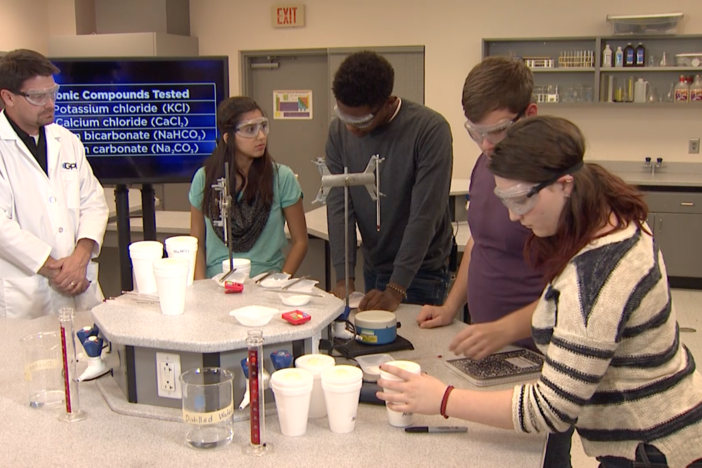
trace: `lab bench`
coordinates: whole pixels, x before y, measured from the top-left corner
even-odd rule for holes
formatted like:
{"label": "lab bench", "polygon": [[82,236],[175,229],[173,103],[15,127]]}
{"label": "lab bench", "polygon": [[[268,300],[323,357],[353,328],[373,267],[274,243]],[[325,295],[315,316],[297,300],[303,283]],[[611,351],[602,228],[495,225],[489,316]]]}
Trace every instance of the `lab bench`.
{"label": "lab bench", "polygon": [[626,162],[592,161],[599,163],[619,176],[627,183],[637,186],[644,194],[649,210],[647,223],[664,258],[669,282],[672,287],[702,289],[702,202],[702,163],[673,163],[663,162],[663,167],[646,167],[643,162]]}
{"label": "lab bench", "polygon": [[[32,321],[0,318],[0,407],[4,415],[3,445],[7,448],[0,452],[0,466],[72,467],[81,460],[107,467],[160,467],[205,466],[217,463],[255,467],[354,467],[370,465],[394,466],[493,467],[515,466],[535,468],[541,466],[545,435],[528,435],[438,416],[415,415],[415,425],[466,425],[469,432],[462,434],[410,434],[388,425],[385,407],[365,404],[360,404],[355,430],[347,434],[330,433],[327,418],[309,420],[306,435],[294,438],[282,436],[276,416],[266,416],[266,441],[273,445],[273,451],[262,458],[251,458],[241,453],[249,441],[249,421],[234,423],[234,440],[229,446],[213,451],[202,451],[186,447],[184,440],[186,429],[185,423],[153,418],[149,413],[136,418],[112,411],[96,384],[111,376],[80,384],[80,407],[88,414],[85,421],[69,424],[58,421],[56,410],[31,409],[26,403],[19,339],[29,333],[58,329],[56,317],[44,317]],[[470,389],[471,384],[446,366],[447,342],[466,325],[456,321],[448,327],[423,330],[414,322],[420,307],[403,305],[397,312],[402,324],[399,334],[412,342],[416,350],[390,353],[396,358],[413,360],[421,364],[423,370],[447,383]],[[82,312],[76,319],[76,328],[93,323],[90,315]],[[175,321],[188,319],[187,314],[169,318]],[[241,393],[235,393],[235,402],[241,400]],[[175,414],[181,413],[176,409],[169,408]],[[235,320],[227,316],[222,321]],[[240,368],[232,368],[239,375]],[[494,387],[503,389],[511,386]]]}

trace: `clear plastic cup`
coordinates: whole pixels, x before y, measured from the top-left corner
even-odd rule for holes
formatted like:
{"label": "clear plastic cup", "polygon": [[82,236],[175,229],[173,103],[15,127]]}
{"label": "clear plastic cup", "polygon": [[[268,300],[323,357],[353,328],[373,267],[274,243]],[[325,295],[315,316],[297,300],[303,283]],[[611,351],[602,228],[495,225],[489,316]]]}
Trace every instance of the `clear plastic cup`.
{"label": "clear plastic cup", "polygon": [[233,397],[233,372],[216,367],[189,370],[181,374],[180,379],[182,386],[182,409],[183,419],[188,427],[185,438],[186,444],[195,448],[208,449],[226,446],[233,440],[233,416],[234,412]]}
{"label": "clear plastic cup", "polygon": [[62,377],[62,353],[60,337],[58,332],[42,332],[23,337],[20,341],[22,350],[24,367],[24,378],[26,385],[28,404],[34,408],[58,408],[64,403],[65,399],[64,385]]}
{"label": "clear plastic cup", "polygon": [[169,258],[184,258],[189,261],[189,265],[187,285],[189,286],[193,284],[194,276],[194,270],[198,248],[198,238],[191,236],[176,236],[165,239],[166,250]]}
{"label": "clear plastic cup", "polygon": [[156,281],[153,272],[153,265],[154,261],[163,257],[163,243],[156,241],[140,241],[129,244],[129,249],[130,257],[132,262],[136,292],[143,294],[153,294],[157,292]]}
{"label": "clear plastic cup", "polygon": [[156,280],[161,312],[165,315],[179,315],[184,313],[187,283],[187,279],[189,264],[188,260],[181,258],[167,258],[157,260],[153,262],[153,274]]}
{"label": "clear plastic cup", "polygon": [[335,366],[335,359],[329,355],[319,354],[311,354],[301,356],[295,360],[295,367],[308,370],[313,374],[314,378],[309,411],[309,419],[315,419],[327,416],[326,401],[325,403],[324,392],[321,385],[321,374],[324,369]]}
{"label": "clear plastic cup", "polygon": [[363,372],[359,368],[346,365],[338,365],[323,370],[321,374],[321,382],[325,398],[330,430],[335,433],[348,433],[354,431],[358,408]]}
{"label": "clear plastic cup", "polygon": [[297,368],[285,368],[272,373],[270,380],[270,386],[275,396],[276,407],[282,434],[286,436],[300,436],[305,434],[306,430],[314,377],[309,370]]}
{"label": "clear plastic cup", "polygon": [[[388,418],[390,424],[395,427],[407,427],[413,425],[413,413],[409,412],[400,412],[392,410],[390,404],[386,403]],[[391,361],[384,364],[388,366],[394,366],[418,375],[421,373],[421,366],[415,362],[409,361]],[[380,378],[382,379],[396,381],[404,381],[404,380],[394,375],[380,369]],[[384,388],[382,392],[393,394],[399,392]]]}

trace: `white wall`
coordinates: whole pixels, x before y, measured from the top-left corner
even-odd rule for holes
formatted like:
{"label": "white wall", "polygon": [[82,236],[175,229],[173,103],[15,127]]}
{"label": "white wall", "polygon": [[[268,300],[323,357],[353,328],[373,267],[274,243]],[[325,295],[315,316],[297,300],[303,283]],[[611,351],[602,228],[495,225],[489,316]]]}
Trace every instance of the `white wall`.
{"label": "white wall", "polygon": [[1,0],[0,5],[0,51],[8,51],[20,48],[25,48],[44,53],[48,52],[48,33],[49,29],[48,0]]}
{"label": "white wall", "polygon": [[[239,89],[239,50],[275,49],[393,45],[424,45],[426,49],[426,104],[444,115],[453,127],[455,153],[454,176],[467,178],[478,154],[477,149],[464,130],[460,99],[463,82],[468,72],[481,58],[481,39],[485,37],[542,37],[610,35],[611,29],[605,18],[607,14],[639,14],[681,11],[686,13],[681,32],[687,34],[702,34],[702,1],[698,0],[577,0],[494,0],[490,1],[440,0],[305,0],[307,26],[300,29],[272,29],[270,21],[272,0],[243,1],[239,0],[190,0],[191,34],[199,38],[201,55],[229,55],[232,94]],[[553,112],[573,120],[580,125],[590,142],[589,158],[621,160],[642,160],[644,156],[663,157],[669,161],[702,162],[702,155],[687,155],[687,139],[702,136],[702,109],[581,109],[560,109]]]}

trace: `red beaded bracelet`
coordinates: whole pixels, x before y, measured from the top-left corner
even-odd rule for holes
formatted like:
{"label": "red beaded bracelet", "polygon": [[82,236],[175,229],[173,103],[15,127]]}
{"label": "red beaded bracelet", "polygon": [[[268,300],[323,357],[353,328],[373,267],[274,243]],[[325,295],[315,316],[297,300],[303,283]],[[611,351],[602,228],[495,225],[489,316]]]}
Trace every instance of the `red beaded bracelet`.
{"label": "red beaded bracelet", "polygon": [[446,409],[448,401],[448,398],[451,392],[454,388],[454,386],[450,385],[446,388],[446,389],[444,394],[442,400],[440,408],[440,414],[446,419],[450,418],[449,417],[446,413]]}

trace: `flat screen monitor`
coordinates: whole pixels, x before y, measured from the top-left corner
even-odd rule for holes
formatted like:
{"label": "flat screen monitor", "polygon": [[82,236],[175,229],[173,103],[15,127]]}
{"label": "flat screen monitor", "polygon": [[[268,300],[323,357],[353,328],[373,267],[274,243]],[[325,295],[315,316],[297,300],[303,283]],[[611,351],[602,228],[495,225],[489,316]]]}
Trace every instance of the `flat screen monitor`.
{"label": "flat screen monitor", "polygon": [[217,105],[228,96],[228,57],[148,58],[59,58],[51,60],[61,71],[54,77],[60,87],[56,103],[55,122],[76,134],[84,144],[87,158],[97,178],[104,184],[189,182],[196,171],[215,148],[217,139],[216,116]]}

